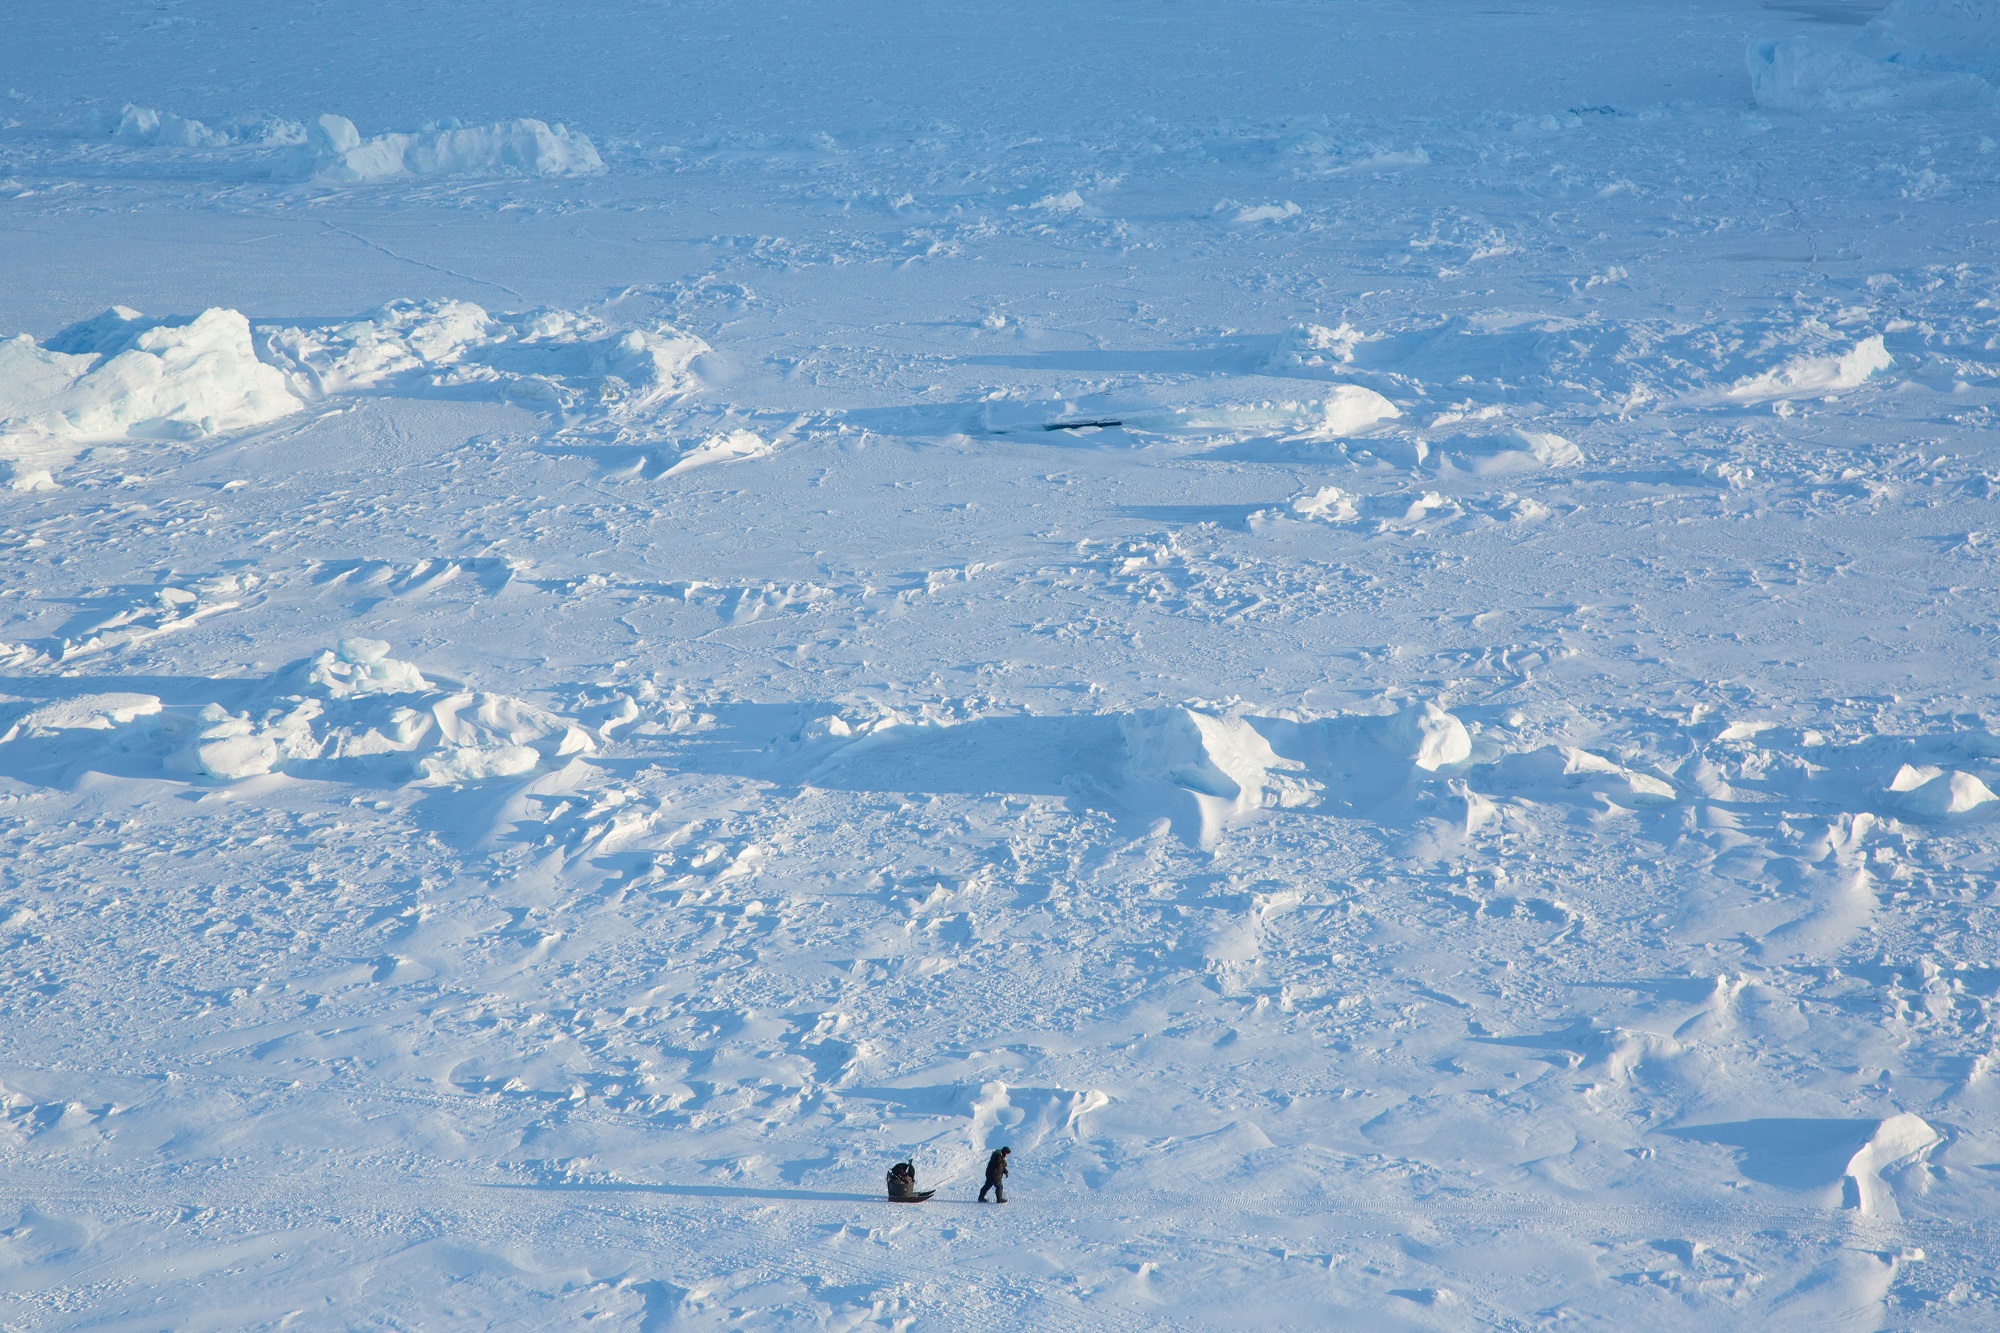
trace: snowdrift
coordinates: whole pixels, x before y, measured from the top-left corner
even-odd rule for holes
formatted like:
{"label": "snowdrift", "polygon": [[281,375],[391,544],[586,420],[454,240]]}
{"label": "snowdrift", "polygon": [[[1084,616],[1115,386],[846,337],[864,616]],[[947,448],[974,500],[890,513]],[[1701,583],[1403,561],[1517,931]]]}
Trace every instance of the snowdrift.
{"label": "snowdrift", "polygon": [[[1220,713],[1195,706],[1143,709],[1119,717],[1125,757],[1118,775],[1120,803],[1142,817],[1163,818],[1188,841],[1213,849],[1227,828],[1265,809],[1371,807],[1382,815],[1382,802],[1407,797],[1414,788],[1457,775],[1473,756],[1472,738],[1460,718],[1428,701],[1388,715],[1346,715],[1301,719]],[[1402,823],[1407,811],[1391,816]]]}

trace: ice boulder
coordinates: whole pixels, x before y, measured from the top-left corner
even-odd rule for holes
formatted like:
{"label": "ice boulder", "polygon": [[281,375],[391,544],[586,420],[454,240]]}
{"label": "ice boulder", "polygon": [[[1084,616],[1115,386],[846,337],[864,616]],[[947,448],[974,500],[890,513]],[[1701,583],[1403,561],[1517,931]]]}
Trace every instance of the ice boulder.
{"label": "ice boulder", "polygon": [[291,391],[284,374],[257,359],[248,319],[235,310],[215,308],[189,320],[151,320],[123,306],[37,343],[25,334],[0,343],[0,457],[64,456],[62,446],[72,443],[133,439],[194,438],[274,421],[300,409],[303,404]]}
{"label": "ice boulder", "polygon": [[387,133],[364,138],[349,119],[327,113],[308,126],[304,149],[277,174],[287,178],[321,183],[362,184],[445,176],[514,176],[559,177],[599,174],[605,167],[591,140],[581,134],[528,117],[471,128],[447,121],[412,132]]}
{"label": "ice boulder", "polygon": [[1184,707],[1141,709],[1119,719],[1126,757],[1120,772],[1129,804],[1165,814],[1176,828],[1203,847],[1212,847],[1226,826],[1267,805],[1296,805],[1312,798],[1314,787],[1288,774],[1303,769],[1304,764],[1277,756],[1263,736],[1243,718]]}
{"label": "ice boulder", "polygon": [[1355,359],[1355,349],[1363,343],[1379,339],[1381,335],[1366,334],[1345,322],[1334,327],[1312,324],[1296,326],[1281,336],[1266,363],[1272,373],[1281,375],[1315,371],[1332,371],[1352,364]]}
{"label": "ice boulder", "polygon": [[1301,435],[1313,439],[1339,439],[1358,434],[1386,421],[1401,417],[1401,412],[1384,395],[1361,386],[1344,384],[1335,387],[1326,398],[1316,405],[1317,412],[1301,421]]}
{"label": "ice boulder", "polygon": [[1880,1174],[1887,1169],[1919,1160],[1944,1140],[1943,1136],[1919,1116],[1905,1111],[1881,1121],[1864,1144],[1848,1161],[1843,1174],[1843,1191],[1847,1205],[1866,1215],[1895,1214],[1893,1195]]}
{"label": "ice boulder", "polygon": [[1434,703],[1426,702],[1396,715],[1389,724],[1387,735],[1416,768],[1431,772],[1465,762],[1471,755],[1470,735],[1460,720]]}
{"label": "ice boulder", "polygon": [[1976,775],[1957,771],[1947,771],[1938,767],[1903,764],[1893,777],[1888,788],[1897,806],[1909,813],[1925,817],[1940,818],[1966,815],[1982,810],[1998,798]]}
{"label": "ice boulder", "polygon": [[430,689],[430,684],[415,666],[388,657],[390,645],[382,641],[356,637],[342,640],[336,649],[324,651],[307,661],[303,668],[305,686],[333,699],[347,699],[357,695],[421,693]]}
{"label": "ice boulder", "polygon": [[1324,486],[1295,497],[1290,502],[1290,510],[1301,518],[1332,522],[1344,522],[1353,520],[1359,515],[1354,497],[1337,486]]}
{"label": "ice boulder", "polygon": [[191,773],[227,783],[271,773],[282,759],[276,737],[263,733],[247,715],[232,714],[213,702],[204,708],[199,729],[180,750],[168,757],[165,766],[169,772]]}

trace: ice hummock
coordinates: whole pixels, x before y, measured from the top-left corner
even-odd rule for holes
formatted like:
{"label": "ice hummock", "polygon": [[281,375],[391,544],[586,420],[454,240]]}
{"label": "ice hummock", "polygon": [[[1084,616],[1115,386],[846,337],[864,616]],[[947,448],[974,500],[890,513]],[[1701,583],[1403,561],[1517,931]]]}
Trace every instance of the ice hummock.
{"label": "ice hummock", "polygon": [[326,184],[369,184],[430,177],[512,175],[542,177],[586,176],[603,173],[605,166],[590,138],[565,127],[526,117],[480,126],[466,126],[452,122],[409,132],[390,132],[364,137],[345,116],[321,114],[307,126],[304,146],[279,173],[287,178]]}
{"label": "ice hummock", "polygon": [[1762,107],[1790,111],[1867,111],[1990,108],[2000,104],[2000,92],[1991,80],[2000,73],[2000,4],[1994,0],[1897,0],[1868,22],[1854,41],[1844,46],[1809,36],[1751,42],[1747,56],[1754,100]]}

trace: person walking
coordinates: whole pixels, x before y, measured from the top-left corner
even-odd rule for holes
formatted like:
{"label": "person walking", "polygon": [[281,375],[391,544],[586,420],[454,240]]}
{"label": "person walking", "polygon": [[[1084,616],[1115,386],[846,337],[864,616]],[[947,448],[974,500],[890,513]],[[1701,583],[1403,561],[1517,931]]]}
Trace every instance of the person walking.
{"label": "person walking", "polygon": [[998,1203],[1006,1203],[1003,1180],[1008,1173],[1008,1159],[1010,1152],[1009,1147],[1002,1147],[992,1153],[986,1166],[985,1182],[978,1196],[978,1202],[985,1202],[988,1191],[994,1191]]}

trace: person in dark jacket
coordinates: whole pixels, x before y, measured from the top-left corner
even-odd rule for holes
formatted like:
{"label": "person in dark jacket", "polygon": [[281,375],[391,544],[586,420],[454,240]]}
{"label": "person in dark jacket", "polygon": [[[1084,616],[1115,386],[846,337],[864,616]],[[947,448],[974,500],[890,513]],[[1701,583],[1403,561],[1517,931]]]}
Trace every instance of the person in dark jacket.
{"label": "person in dark jacket", "polygon": [[913,1162],[905,1161],[893,1165],[887,1175],[887,1193],[891,1200],[910,1200],[916,1195],[916,1173]]}
{"label": "person in dark jacket", "polygon": [[978,1196],[978,1202],[985,1202],[987,1191],[995,1192],[997,1202],[1006,1203],[1003,1180],[1008,1173],[1008,1158],[1011,1150],[1005,1146],[991,1154],[985,1170],[985,1182]]}

